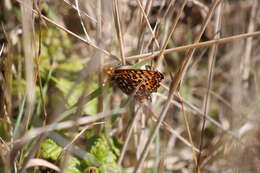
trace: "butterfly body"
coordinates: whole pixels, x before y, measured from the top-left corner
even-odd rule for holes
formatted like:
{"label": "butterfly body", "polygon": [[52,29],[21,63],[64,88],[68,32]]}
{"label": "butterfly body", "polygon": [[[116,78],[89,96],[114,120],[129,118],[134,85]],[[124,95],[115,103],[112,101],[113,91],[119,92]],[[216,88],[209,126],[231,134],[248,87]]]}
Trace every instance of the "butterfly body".
{"label": "butterfly body", "polygon": [[115,83],[125,94],[129,95],[134,94],[136,99],[141,100],[147,99],[150,100],[151,98],[151,93],[153,92],[157,92],[157,90],[160,86],[160,83],[164,78],[163,74],[157,71],[150,70],[134,69],[115,69],[110,67],[105,69],[106,73],[110,76],[111,81]]}

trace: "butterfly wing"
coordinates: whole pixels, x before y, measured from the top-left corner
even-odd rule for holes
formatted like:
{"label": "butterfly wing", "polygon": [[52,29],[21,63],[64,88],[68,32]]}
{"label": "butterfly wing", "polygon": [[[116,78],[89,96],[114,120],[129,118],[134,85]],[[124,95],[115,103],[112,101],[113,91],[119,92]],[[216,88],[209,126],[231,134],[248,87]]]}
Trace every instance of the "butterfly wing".
{"label": "butterfly wing", "polygon": [[111,76],[111,80],[115,82],[120,89],[125,93],[129,95],[130,94],[134,94],[132,93],[136,92],[136,95],[140,100],[145,99],[149,99],[152,92],[156,92],[158,88],[159,86],[160,88],[160,81],[164,78],[163,74],[157,71],[148,70],[132,69],[114,69],[113,73],[108,74]]}

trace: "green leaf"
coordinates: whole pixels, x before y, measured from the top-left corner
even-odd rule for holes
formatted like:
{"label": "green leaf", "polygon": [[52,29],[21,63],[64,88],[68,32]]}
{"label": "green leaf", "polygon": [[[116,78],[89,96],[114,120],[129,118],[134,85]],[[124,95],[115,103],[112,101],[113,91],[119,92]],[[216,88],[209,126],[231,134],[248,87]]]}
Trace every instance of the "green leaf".
{"label": "green leaf", "polygon": [[[41,148],[40,157],[46,159],[51,160],[57,162],[59,160],[59,156],[60,156],[62,152],[62,148],[55,143],[52,139],[47,139],[42,143]],[[68,164],[65,170],[65,173],[83,173],[77,168],[80,167],[80,161],[76,158],[72,156],[70,156],[67,163]]]}
{"label": "green leaf", "polygon": [[65,173],[82,173],[78,168],[80,164],[80,161],[74,157],[69,157],[68,162],[68,166],[65,170]]}
{"label": "green leaf", "polygon": [[[115,172],[119,172],[119,168],[116,162],[118,156],[120,152],[118,148],[115,146],[113,141],[112,138],[105,137],[105,135],[104,134],[100,134],[92,137],[92,139],[90,139],[91,144],[92,142],[92,148],[91,146],[90,153],[92,154],[98,159],[101,164],[100,168],[99,166],[99,171],[102,173],[108,173]],[[96,165],[90,165],[92,164],[87,161],[85,161],[88,166],[90,167]]]}
{"label": "green leaf", "polygon": [[53,140],[49,139],[46,139],[42,145],[41,144],[41,149],[40,156],[45,159],[50,159],[54,161],[57,161],[62,151],[62,148],[56,144]]}

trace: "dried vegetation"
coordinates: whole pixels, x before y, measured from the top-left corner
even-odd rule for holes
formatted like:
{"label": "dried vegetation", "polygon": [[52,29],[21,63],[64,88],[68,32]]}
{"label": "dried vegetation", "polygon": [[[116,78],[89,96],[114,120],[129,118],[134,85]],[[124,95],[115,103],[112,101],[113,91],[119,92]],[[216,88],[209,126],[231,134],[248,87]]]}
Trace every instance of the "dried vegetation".
{"label": "dried vegetation", "polygon": [[[181,1],[169,0],[119,0],[77,0],[73,1],[63,0],[56,1],[6,0],[0,2],[0,168],[0,172],[66,172],[70,173],[97,172],[105,173],[122,172],[166,172],[185,173],[189,172],[206,173],[260,173],[260,25],[260,5],[258,0],[200,0],[185,0]],[[104,66],[115,66],[127,65],[137,69],[147,64],[164,74],[164,79],[157,93],[153,93],[152,102],[136,102],[133,96],[127,96],[111,85],[103,71]]]}

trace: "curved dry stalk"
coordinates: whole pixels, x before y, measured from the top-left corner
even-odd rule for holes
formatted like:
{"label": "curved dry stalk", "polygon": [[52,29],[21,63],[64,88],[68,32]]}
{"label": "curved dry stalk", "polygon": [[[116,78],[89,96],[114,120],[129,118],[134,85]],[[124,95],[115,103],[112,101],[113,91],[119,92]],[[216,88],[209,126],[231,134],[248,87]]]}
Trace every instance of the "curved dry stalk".
{"label": "curved dry stalk", "polygon": [[54,170],[58,172],[60,172],[59,166],[58,168],[55,164],[54,164],[46,160],[38,158],[33,158],[29,160],[27,165],[26,168],[26,169],[32,167],[36,167],[40,166]]}

